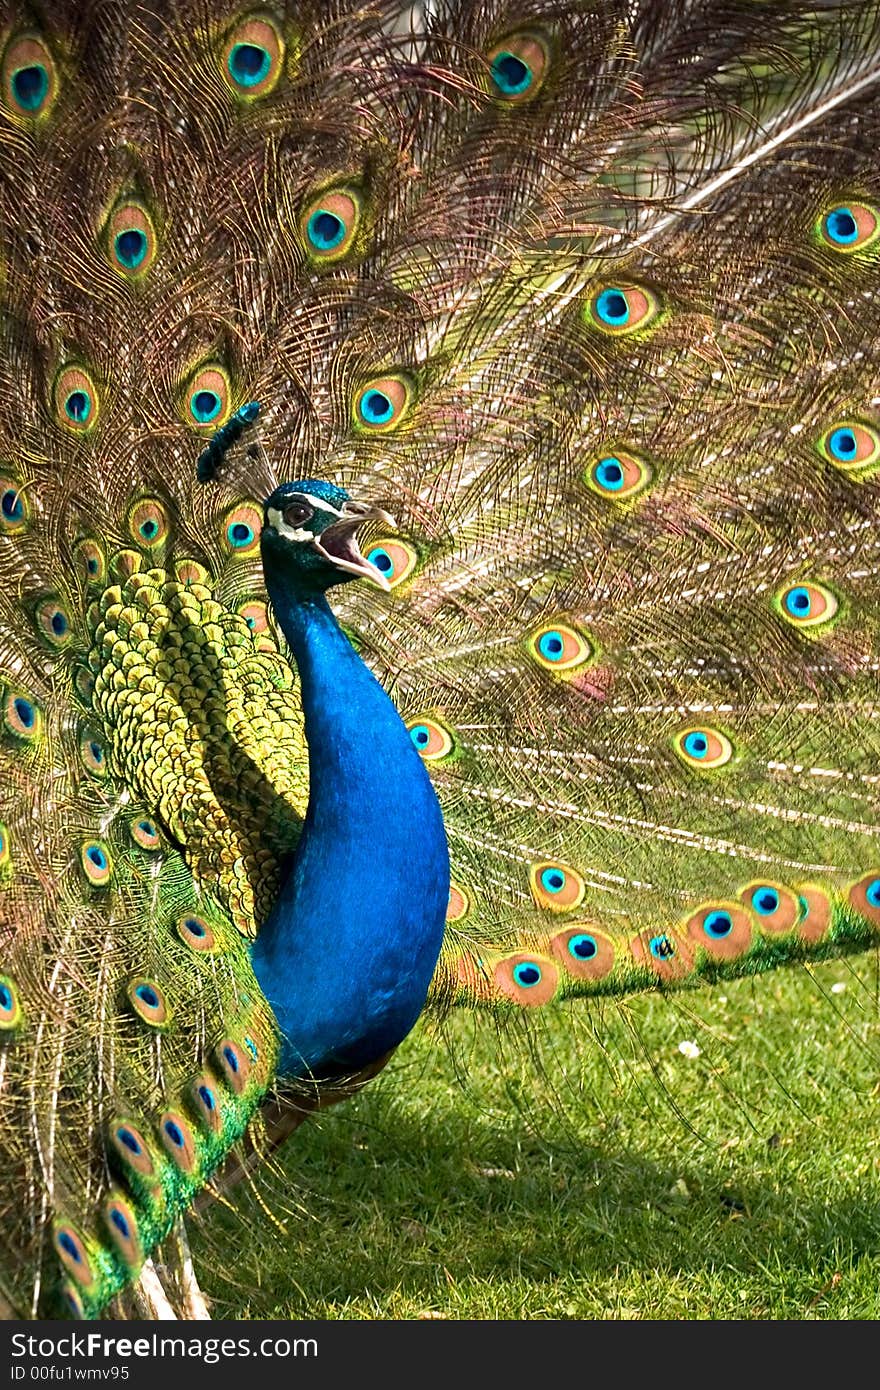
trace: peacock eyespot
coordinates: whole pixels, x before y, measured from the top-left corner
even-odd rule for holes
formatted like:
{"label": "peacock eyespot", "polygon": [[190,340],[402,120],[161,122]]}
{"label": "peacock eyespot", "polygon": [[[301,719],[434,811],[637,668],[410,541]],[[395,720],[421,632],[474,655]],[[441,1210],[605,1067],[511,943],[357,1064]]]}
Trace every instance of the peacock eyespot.
{"label": "peacock eyespot", "polygon": [[132,981],[127,985],[126,996],[129,1004],[135,1014],[145,1023],[153,1027],[163,1027],[169,1021],[170,1011],[163,992],[157,982],[151,979],[141,978]]}
{"label": "peacock eyespot", "polygon": [[596,649],[586,634],[567,624],[557,622],[544,625],[532,632],[526,640],[526,649],[531,657],[544,669],[560,675],[570,673],[585,665],[595,657]]}
{"label": "peacock eyespot", "polygon": [[71,623],[67,610],[55,597],[46,597],[37,605],[35,617],[38,630],[45,642],[54,649],[61,649],[67,645],[72,635]]}
{"label": "peacock eyespot", "polygon": [[42,713],[40,707],[25,695],[10,690],[5,696],[2,714],[2,721],[6,731],[21,743],[35,743],[42,731]]}
{"label": "peacock eyespot", "polygon": [[100,545],[94,539],[86,538],[78,543],[74,551],[74,562],[78,575],[89,586],[96,586],[102,583],[106,576],[106,558]]}
{"label": "peacock eyespot", "polygon": [[247,558],[259,553],[259,537],[262,524],[262,512],[255,504],[241,504],[232,510],[227,516],[224,523],[223,536],[226,547],[229,552],[239,558]]}
{"label": "peacock eyespot", "polygon": [[203,1075],[196,1078],[191,1085],[189,1093],[191,1102],[195,1113],[198,1119],[206,1128],[215,1133],[220,1132],[223,1123],[219,1096],[211,1080]]}
{"label": "peacock eyespot", "polygon": [[410,407],[413,395],[412,385],[405,377],[388,375],[371,381],[361,388],[355,397],[354,416],[355,427],[362,432],[390,432],[397,428],[405,417]]}
{"label": "peacock eyespot", "polygon": [[686,766],[699,770],[714,770],[729,763],[733,755],[733,748],[730,740],[721,731],[705,726],[690,726],[675,735],[672,742],[673,750]]}
{"label": "peacock eyespot", "polygon": [[67,367],[60,371],[54,383],[53,394],[56,421],[63,429],[77,433],[87,433],[93,429],[97,422],[99,414],[99,403],[97,390],[89,374],[81,367]]}
{"label": "peacock eyespot", "polygon": [[553,961],[522,952],[500,961],[495,966],[493,972],[495,982],[499,990],[515,1003],[528,1007],[541,1006],[554,997],[558,986],[559,972]]}
{"label": "peacock eyespot", "polygon": [[545,42],[536,33],[525,32],[507,36],[493,47],[487,54],[489,66],[489,83],[491,94],[506,104],[516,104],[530,101],[537,96],[543,84],[548,66],[548,51]]}
{"label": "peacock eyespot", "polygon": [[128,280],[135,281],[144,276],[154,262],[157,254],[156,233],[152,219],[146,207],[137,200],[128,199],[121,203],[112,211],[107,223],[105,235],[109,260],[112,267]]}
{"label": "peacock eyespot", "polygon": [[582,925],[574,925],[555,935],[550,943],[552,953],[568,975],[574,978],[589,980],[600,980],[609,974],[613,968],[615,960],[615,948],[611,939],[591,925],[587,928]]}
{"label": "peacock eyespot", "polygon": [[689,917],[685,930],[688,939],[696,945],[702,946],[711,956],[723,959],[732,959],[741,955],[750,947],[752,935],[752,924],[748,913],[740,904],[724,902],[705,904]]}
{"label": "peacock eyespot", "polygon": [[424,760],[431,762],[443,760],[455,752],[455,741],[452,733],[434,718],[423,717],[408,721],[406,726],[414,746]]}
{"label": "peacock eyespot", "polygon": [[167,508],[155,498],[143,498],[132,507],[128,515],[128,531],[135,543],[146,550],[156,549],[167,540],[170,532],[170,520]]}
{"label": "peacock eyespot", "polygon": [[141,848],[152,853],[161,847],[161,836],[157,827],[149,818],[139,817],[131,822],[130,831],[133,841]]}
{"label": "peacock eyespot", "polygon": [[850,887],[849,894],[849,902],[861,915],[865,917],[876,927],[880,928],[880,870],[872,870]]}
{"label": "peacock eyespot", "polygon": [[18,534],[25,530],[29,519],[27,501],[21,485],[8,478],[0,477],[0,533],[10,535]]}
{"label": "peacock eyespot", "polygon": [[128,1121],[115,1121],[110,1127],[110,1139],[116,1154],[123,1162],[127,1170],[148,1178],[155,1177],[155,1168],[149,1146],[140,1131]]}
{"label": "peacock eyespot", "polygon": [[211,363],[203,366],[191,376],[183,393],[183,415],[186,423],[203,433],[213,433],[227,421],[231,411],[231,389],[228,374],[219,363]]}
{"label": "peacock eyespot", "polygon": [[839,605],[838,599],[830,589],[818,583],[806,582],[787,585],[776,594],[774,602],[777,611],[784,620],[793,626],[804,629],[818,629],[828,623],[837,613]]}
{"label": "peacock eyespot", "polygon": [[471,903],[468,893],[458,884],[451,882],[450,887],[446,915],[447,922],[455,922],[464,919],[468,914],[471,908]]}
{"label": "peacock eyespot", "polygon": [[285,53],[285,45],[278,28],[267,16],[254,15],[238,23],[227,36],[223,50],[221,71],[229,88],[240,100],[251,101],[266,96],[275,88],[283,70]]}
{"label": "peacock eyespot", "polygon": [[360,197],[352,188],[325,189],[308,203],[300,219],[300,232],[310,260],[316,266],[334,264],[342,260],[355,248],[362,217],[362,206]]}
{"label": "peacock eyespot", "polygon": [[418,554],[412,547],[401,541],[390,538],[382,538],[377,541],[366,557],[387,579],[391,588],[398,586],[412,574],[418,562]]}
{"label": "peacock eyespot", "polygon": [[604,333],[614,336],[626,335],[647,327],[656,320],[660,310],[659,300],[653,292],[644,287],[622,283],[599,287],[587,302],[584,311],[586,321]]}
{"label": "peacock eyespot", "polygon": [[100,778],[106,777],[109,772],[108,762],[103,744],[91,731],[86,730],[81,733],[79,744],[80,757],[84,767],[94,776]]}
{"label": "peacock eyespot", "polygon": [[579,906],[585,896],[586,885],[582,876],[571,866],[555,861],[540,861],[529,866],[529,884],[533,898],[538,906],[554,913],[567,912]]}
{"label": "peacock eyespot", "polygon": [[13,115],[26,121],[34,121],[45,117],[50,111],[58,95],[58,80],[55,62],[43,40],[33,33],[12,38],[4,51],[2,63],[3,92],[4,104]]}
{"label": "peacock eyespot", "polygon": [[867,423],[854,420],[838,421],[828,428],[816,442],[820,455],[844,473],[869,468],[880,460],[880,431]]}
{"label": "peacock eyespot", "polygon": [[269,617],[267,605],[263,602],[258,600],[248,600],[236,610],[243,619],[251,633],[256,636],[268,630],[269,626]]}
{"label": "peacock eyespot", "polygon": [[138,1221],[133,1208],[117,1193],[112,1193],[105,1201],[103,1211],[105,1225],[116,1250],[126,1263],[133,1266],[140,1262],[142,1253],[140,1245]]}
{"label": "peacock eyespot", "polygon": [[86,1316],[84,1303],[73,1285],[68,1281],[62,1286],[62,1296],[64,1306],[71,1317],[76,1320],[85,1320]]}
{"label": "peacock eyespot", "polygon": [[864,250],[876,242],[880,233],[880,215],[877,210],[862,202],[850,202],[837,205],[824,213],[817,223],[815,229],[820,241],[836,252],[848,253]]}
{"label": "peacock eyespot", "polygon": [[175,1164],[184,1172],[191,1173],[194,1169],[197,1161],[195,1140],[191,1129],[184,1117],[176,1112],[168,1112],[161,1118],[159,1130],[162,1145]]}
{"label": "peacock eyespot", "polygon": [[22,1010],[17,985],[9,975],[0,975],[0,1031],[10,1032],[18,1028],[22,1020]]}
{"label": "peacock eyespot", "polygon": [[95,1277],[82,1239],[72,1226],[58,1224],[53,1231],[53,1241],[56,1252],[65,1268],[81,1287],[89,1288],[94,1282]]}
{"label": "peacock eyespot", "polygon": [[584,480],[588,488],[601,497],[618,502],[632,498],[648,486],[652,478],[652,470],[649,464],[634,453],[619,449],[595,460],[588,468],[584,476]]}
{"label": "peacock eyespot", "polygon": [[87,880],[93,887],[100,888],[105,887],[110,883],[113,872],[113,863],[108,847],[101,841],[94,840],[85,842],[80,849],[80,861],[83,872]]}
{"label": "peacock eyespot", "polygon": [[252,1059],[233,1039],[225,1039],[218,1047],[215,1055],[220,1072],[235,1094],[241,1094],[244,1090],[252,1068]]}
{"label": "peacock eyespot", "polygon": [[798,896],[783,885],[762,881],[747,885],[739,894],[740,900],[754,915],[758,927],[764,934],[779,934],[795,929],[802,914],[802,909]]}
{"label": "peacock eyespot", "polygon": [[215,939],[213,929],[206,919],[194,913],[188,913],[177,919],[176,930],[181,940],[192,949],[199,952],[209,952],[214,949]]}

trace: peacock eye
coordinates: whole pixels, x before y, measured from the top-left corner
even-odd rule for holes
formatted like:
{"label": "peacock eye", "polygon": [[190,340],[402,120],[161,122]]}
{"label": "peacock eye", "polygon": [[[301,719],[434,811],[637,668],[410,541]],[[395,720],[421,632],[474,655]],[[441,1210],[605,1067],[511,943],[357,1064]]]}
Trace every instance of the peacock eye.
{"label": "peacock eye", "polygon": [[296,502],[289,505],[283,512],[283,518],[286,524],[296,527],[300,526],[306,521],[312,518],[313,514],[313,509],[304,502]]}

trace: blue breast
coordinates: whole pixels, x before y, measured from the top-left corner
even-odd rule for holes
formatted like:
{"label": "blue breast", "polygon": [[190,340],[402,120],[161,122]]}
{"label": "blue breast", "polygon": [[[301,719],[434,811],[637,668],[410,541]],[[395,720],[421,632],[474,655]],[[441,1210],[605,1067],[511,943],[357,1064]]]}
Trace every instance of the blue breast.
{"label": "blue breast", "polygon": [[300,675],[309,755],[310,801],[294,863],[275,907],[251,949],[255,973],[275,1013],[283,1038],[280,1068],[285,1075],[328,1077],[359,1069],[397,1045],[411,1029],[423,1007],[442,941],[449,890],[448,852],[440,808],[425,768],[394,706],[340,630],[323,596],[301,603],[271,589],[272,601],[292,648]]}

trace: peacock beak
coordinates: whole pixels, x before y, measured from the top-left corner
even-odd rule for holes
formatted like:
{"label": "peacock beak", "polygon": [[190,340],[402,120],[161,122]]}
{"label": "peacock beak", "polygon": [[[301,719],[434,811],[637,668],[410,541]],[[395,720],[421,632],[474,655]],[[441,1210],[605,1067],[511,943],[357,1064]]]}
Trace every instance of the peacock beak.
{"label": "peacock beak", "polygon": [[371,580],[387,593],[391,586],[385,574],[361,553],[356,536],[357,529],[367,521],[377,521],[396,531],[396,522],[388,512],[378,507],[349,500],[342,505],[342,519],[314,537],[312,543],[315,549],[339,569]]}

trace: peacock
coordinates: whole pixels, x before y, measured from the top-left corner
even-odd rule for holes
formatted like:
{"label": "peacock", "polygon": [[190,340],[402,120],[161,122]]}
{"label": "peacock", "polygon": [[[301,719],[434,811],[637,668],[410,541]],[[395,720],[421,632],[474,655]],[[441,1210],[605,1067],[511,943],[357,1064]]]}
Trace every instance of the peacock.
{"label": "peacock", "polygon": [[[588,1002],[702,984],[871,949],[880,928],[880,400],[877,389],[880,271],[880,7],[868,0],[301,0],[240,8],[232,1],[9,0],[0,33],[0,1201],[4,1224],[0,1296],[7,1317],[99,1317],[131,1290],[160,1317],[165,1303],[152,1252],[175,1239],[189,1269],[181,1217],[236,1169],[247,1172],[312,1109],[350,1095],[380,1070],[422,1013],[468,1008],[502,1021],[572,997]],[[185,1315],[205,1313],[190,1278]]]}

